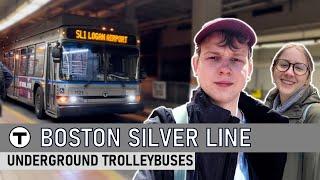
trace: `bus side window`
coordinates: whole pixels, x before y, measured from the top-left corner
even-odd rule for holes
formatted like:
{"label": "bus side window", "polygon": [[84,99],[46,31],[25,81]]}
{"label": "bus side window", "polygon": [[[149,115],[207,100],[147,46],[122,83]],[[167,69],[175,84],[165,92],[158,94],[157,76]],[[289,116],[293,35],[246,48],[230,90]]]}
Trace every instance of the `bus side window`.
{"label": "bus side window", "polygon": [[9,54],[9,62],[8,66],[9,70],[12,70],[10,71],[14,72],[14,55],[13,51],[10,51]]}
{"label": "bus side window", "polygon": [[41,77],[43,76],[44,68],[45,54],[45,50],[46,48],[44,43],[40,44],[38,44],[36,45],[35,54],[35,59],[34,64],[35,64],[34,68],[35,66],[34,75],[37,77]]}
{"label": "bus side window", "polygon": [[21,58],[20,49],[16,50],[14,52],[14,68],[15,74],[20,75],[20,71],[18,70],[20,70],[19,66],[20,68],[20,64]]}
{"label": "bus side window", "polygon": [[4,59],[3,64],[7,67],[9,67],[9,62],[10,64],[9,57],[9,52],[5,52],[4,55]]}
{"label": "bus side window", "polygon": [[27,68],[27,62],[28,64],[27,59],[27,50],[28,49],[24,48],[19,52],[21,52],[20,61],[19,71],[19,75],[24,76],[25,76],[27,71],[26,72]]}
{"label": "bus side window", "polygon": [[35,66],[34,60],[35,62],[34,56],[35,58],[34,50],[34,46],[30,46],[32,47],[28,47],[27,54],[28,66],[28,70],[27,75],[29,76],[33,76],[34,74],[34,64]]}

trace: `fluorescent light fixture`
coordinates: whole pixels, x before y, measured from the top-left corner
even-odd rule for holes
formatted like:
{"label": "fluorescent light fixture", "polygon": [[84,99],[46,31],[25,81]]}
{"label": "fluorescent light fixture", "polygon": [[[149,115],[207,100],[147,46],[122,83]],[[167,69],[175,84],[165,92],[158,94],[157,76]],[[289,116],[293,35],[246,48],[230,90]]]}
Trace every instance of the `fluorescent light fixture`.
{"label": "fluorescent light fixture", "polygon": [[268,43],[262,44],[254,46],[254,49],[271,48],[279,48],[286,44],[287,43],[300,43],[304,45],[314,45],[319,43],[319,42],[318,38],[317,40],[306,40],[292,41],[284,42]]}
{"label": "fluorescent light fixture", "polygon": [[286,43],[282,42],[277,42],[279,43],[270,43],[262,44],[254,46],[254,49],[269,48],[276,48],[281,47]]}
{"label": "fluorescent light fixture", "polygon": [[300,43],[306,45],[313,45],[317,43],[317,41],[315,40],[302,40],[300,41],[293,41],[296,43]]}
{"label": "fluorescent light fixture", "polygon": [[7,16],[7,17],[0,21],[0,31],[1,31],[9,27],[19,21],[36,11],[42,7],[46,4],[52,0],[28,0],[25,2],[20,6],[12,13]]}

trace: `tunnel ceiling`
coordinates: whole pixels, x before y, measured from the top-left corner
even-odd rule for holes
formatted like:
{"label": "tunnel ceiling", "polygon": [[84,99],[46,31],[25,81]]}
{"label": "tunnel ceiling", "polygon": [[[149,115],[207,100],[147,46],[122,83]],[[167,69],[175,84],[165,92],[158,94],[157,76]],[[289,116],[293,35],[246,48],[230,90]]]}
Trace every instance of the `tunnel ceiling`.
{"label": "tunnel ceiling", "polygon": [[[44,7],[20,21],[14,25],[0,32],[0,37],[2,38],[13,32],[17,32],[21,31],[28,26],[35,23],[61,14],[71,14],[94,17],[104,18],[112,20],[123,20],[127,13],[129,13],[128,17],[132,17],[134,15],[129,12],[127,6],[135,9],[135,14],[138,24],[139,30],[142,31],[146,29],[155,27],[160,24],[165,24],[174,21],[191,21],[192,0],[80,0],[53,0]],[[267,3],[271,1],[253,0],[223,0],[223,11],[230,12],[230,10],[235,11],[237,8],[244,9],[258,3]],[[30,0],[0,0],[0,18],[4,18],[21,4]]]}

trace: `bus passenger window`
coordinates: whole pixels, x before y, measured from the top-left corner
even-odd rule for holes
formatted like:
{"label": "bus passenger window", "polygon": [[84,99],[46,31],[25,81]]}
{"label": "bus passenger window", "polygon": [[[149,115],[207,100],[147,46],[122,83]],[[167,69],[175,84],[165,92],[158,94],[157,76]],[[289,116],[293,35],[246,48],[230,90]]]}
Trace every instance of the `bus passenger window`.
{"label": "bus passenger window", "polygon": [[27,65],[27,52],[26,48],[22,49],[21,48],[20,62],[19,71],[19,75],[24,76],[26,75]]}
{"label": "bus passenger window", "polygon": [[43,76],[44,68],[45,52],[45,44],[38,44],[36,45],[35,56],[35,60],[34,62],[35,66],[34,75],[37,77],[41,77]]}
{"label": "bus passenger window", "polygon": [[28,67],[28,71],[27,75],[29,76],[33,76],[34,74],[34,64],[35,66],[34,61],[34,55],[35,57],[34,52],[34,47],[29,47],[27,53]]}
{"label": "bus passenger window", "polygon": [[9,71],[10,69],[13,73],[14,69],[14,55],[13,51],[10,51],[9,54],[9,63],[8,65]]}

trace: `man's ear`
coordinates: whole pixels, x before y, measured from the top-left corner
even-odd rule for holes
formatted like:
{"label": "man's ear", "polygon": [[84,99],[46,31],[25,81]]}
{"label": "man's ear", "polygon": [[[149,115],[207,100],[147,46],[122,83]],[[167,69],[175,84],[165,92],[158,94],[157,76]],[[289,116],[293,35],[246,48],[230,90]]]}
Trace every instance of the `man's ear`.
{"label": "man's ear", "polygon": [[253,71],[253,60],[251,59],[249,59],[248,70],[248,76],[247,81],[250,81],[251,79],[251,78]]}
{"label": "man's ear", "polygon": [[199,60],[199,56],[197,55],[193,55],[192,60],[192,67],[194,76],[197,77],[197,72]]}

